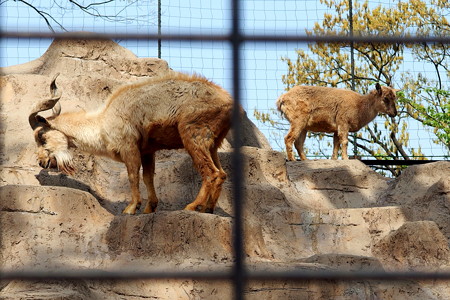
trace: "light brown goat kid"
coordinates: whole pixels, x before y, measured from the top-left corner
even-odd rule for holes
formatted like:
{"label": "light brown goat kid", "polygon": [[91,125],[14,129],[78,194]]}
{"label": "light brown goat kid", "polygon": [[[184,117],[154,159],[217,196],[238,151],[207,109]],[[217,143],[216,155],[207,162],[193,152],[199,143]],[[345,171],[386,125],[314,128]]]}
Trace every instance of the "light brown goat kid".
{"label": "light brown goat kid", "polygon": [[396,103],[396,94],[397,90],[389,87],[381,87],[377,82],[376,89],[364,95],[348,90],[334,88],[314,86],[298,86],[294,87],[284,94],[279,97],[276,103],[278,109],[287,119],[290,123],[290,128],[285,138],[286,151],[289,160],[295,160],[292,148],[293,142],[301,159],[306,160],[306,156],[304,152],[304,144],[306,137],[308,131],[317,132],[334,133],[332,159],[337,159],[340,145],[342,143],[342,159],[348,159],[347,151],[348,141],[348,132],[356,132],[370,122],[380,113],[385,113],[392,117],[397,116]]}
{"label": "light brown goat kid", "polygon": [[[202,178],[202,185],[198,195],[185,209],[212,213],[220,194],[222,184],[226,178],[226,174],[222,168],[218,157],[217,150],[230,128],[233,102],[231,96],[220,87],[200,76],[192,76],[172,72],[167,75],[123,86],[117,89],[109,98],[104,108],[95,112],[77,112],[60,114],[58,107],[61,94],[57,95],[56,75],[51,84],[52,98],[38,103],[29,115],[29,122],[34,132],[38,148],[38,158],[40,166],[44,168],[57,168],[66,173],[74,173],[73,158],[69,150],[70,146],[97,155],[107,156],[126,165],[131,189],[131,202],[122,213],[134,214],[141,204],[139,188],[139,172],[142,164],[143,170],[143,179],[148,191],[148,202],[143,213],[150,213],[155,211],[158,203],[153,180],[155,168],[155,151],[162,149],[171,149],[186,148]],[[57,103],[53,116],[46,119],[38,115],[39,112],[54,108]]]}

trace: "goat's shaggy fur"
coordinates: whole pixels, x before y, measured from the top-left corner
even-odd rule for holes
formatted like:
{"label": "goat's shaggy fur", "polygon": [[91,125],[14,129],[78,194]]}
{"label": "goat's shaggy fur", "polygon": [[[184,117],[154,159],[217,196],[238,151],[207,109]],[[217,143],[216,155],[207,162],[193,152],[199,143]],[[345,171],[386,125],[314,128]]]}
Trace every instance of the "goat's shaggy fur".
{"label": "goat's shaggy fur", "polygon": [[334,88],[314,86],[298,86],[294,87],[286,93],[279,97],[276,103],[278,109],[287,119],[290,123],[290,128],[285,138],[286,151],[289,160],[294,160],[294,155],[292,149],[293,142],[301,159],[306,160],[303,146],[308,131],[319,132],[334,133],[334,140],[332,159],[337,159],[340,144],[342,144],[342,159],[348,159],[347,151],[348,141],[348,132],[356,132],[374,119],[378,113],[385,113],[392,117],[396,116],[397,112],[395,104],[396,96],[396,90],[389,87],[381,87],[377,82],[376,89],[364,95],[348,90]]}
{"label": "goat's shaggy fur", "polygon": [[62,171],[69,174],[74,172],[73,159],[69,150],[70,146],[97,155],[105,156],[124,163],[127,168],[133,201],[122,212],[133,215],[141,204],[139,188],[139,169],[143,166],[143,179],[148,191],[148,202],[143,213],[155,212],[158,202],[153,181],[155,166],[154,153],[161,149],[172,149],[185,148],[192,158],[194,163],[202,178],[202,185],[198,195],[194,201],[186,206],[186,210],[197,210],[203,212],[213,212],[220,193],[222,184],[226,178],[226,174],[222,168],[217,153],[218,148],[225,137],[231,125],[231,114],[233,103],[231,96],[219,86],[198,75],[188,75],[172,72],[166,75],[122,86],[110,96],[104,108],[94,112],[77,112],[56,114],[46,119],[36,114],[40,111],[51,109],[60,98],[56,93],[55,77],[51,86],[53,98],[38,103],[29,118],[38,146],[38,158],[40,166],[47,168],[57,167]]}

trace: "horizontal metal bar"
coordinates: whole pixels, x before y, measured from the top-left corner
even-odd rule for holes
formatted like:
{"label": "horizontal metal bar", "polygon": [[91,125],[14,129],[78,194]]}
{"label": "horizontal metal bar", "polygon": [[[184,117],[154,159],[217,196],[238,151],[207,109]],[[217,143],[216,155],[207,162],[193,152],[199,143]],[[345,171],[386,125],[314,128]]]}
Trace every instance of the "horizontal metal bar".
{"label": "horizontal metal bar", "polygon": [[0,31],[0,37],[5,38],[9,38],[32,39],[36,38],[51,39],[73,39],[96,40],[111,40],[109,39],[118,40],[174,40],[197,41],[226,41],[230,40],[230,35],[195,35],[173,34],[169,35],[165,34],[147,34],[113,33],[78,32],[66,32],[62,33],[42,32],[14,32]]}
{"label": "horizontal metal bar", "polygon": [[13,271],[0,272],[0,280],[126,280],[149,279],[178,279],[182,280],[186,279],[203,280],[209,280],[213,281],[218,280],[231,280],[232,278],[231,272],[223,271],[214,271],[210,272],[200,271],[146,271],[120,270],[110,270],[112,271],[87,269],[88,270],[59,270],[55,271],[47,270],[35,270]]}
{"label": "horizontal metal bar", "polygon": [[259,281],[264,280],[287,281],[323,280],[361,281],[373,280],[375,281],[424,280],[450,280],[450,272],[418,272],[414,271],[402,272],[365,271],[357,271],[353,272],[347,271],[308,271],[297,270],[293,271],[278,271],[254,272],[248,273],[249,280],[255,280]]}
{"label": "horizontal metal bar", "polygon": [[404,43],[408,44],[421,43],[435,43],[450,44],[450,36],[372,36],[357,36],[331,35],[317,36],[305,35],[259,34],[251,35],[241,34],[237,36],[232,34],[224,34],[220,35],[208,34],[160,34],[116,33],[67,32],[63,33],[41,32],[22,32],[0,31],[0,37],[5,38],[36,39],[36,38],[53,39],[86,39],[99,40],[112,39],[135,40],[157,40],[198,41],[231,41],[237,38],[241,41],[252,42],[304,42],[309,43],[313,42],[322,43],[385,43],[389,44],[396,43]]}
{"label": "horizontal metal bar", "polygon": [[[144,271],[116,270],[108,271],[87,269],[89,270],[62,270],[54,271],[44,270],[12,271],[0,272],[0,280],[134,280],[143,279],[162,280],[169,279],[184,280],[188,279],[209,281],[226,280],[232,280],[233,274],[229,271],[170,271],[166,272],[156,271]],[[418,272],[414,271],[406,272],[361,271],[337,271],[327,270],[311,271],[307,270],[277,271],[269,270],[271,271],[246,271],[241,275],[248,280],[259,281],[267,280],[272,281],[296,281],[319,280],[365,281],[368,280],[385,281],[400,280],[450,280],[450,272]]]}
{"label": "horizontal metal bar", "polygon": [[379,160],[375,159],[371,160],[367,159],[369,160],[361,160],[361,162],[367,165],[379,165],[383,166],[390,165],[406,165],[404,166],[418,165],[436,162],[443,161],[447,161],[445,160]]}

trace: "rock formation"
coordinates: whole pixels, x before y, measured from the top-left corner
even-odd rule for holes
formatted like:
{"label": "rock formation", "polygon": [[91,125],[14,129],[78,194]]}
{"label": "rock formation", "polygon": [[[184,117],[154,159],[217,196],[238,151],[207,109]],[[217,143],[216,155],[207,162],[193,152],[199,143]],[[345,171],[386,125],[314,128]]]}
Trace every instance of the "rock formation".
{"label": "rock formation", "polygon": [[[96,109],[115,88],[122,83],[168,71],[166,61],[150,58],[138,58],[113,42],[56,40],[42,57],[30,63],[1,69],[1,115],[0,140],[1,148],[0,213],[0,267],[3,271],[26,270],[189,270],[212,271],[229,270],[233,262],[231,230],[233,222],[231,136],[219,155],[229,176],[225,184],[214,215],[182,211],[183,207],[194,198],[200,186],[200,179],[188,155],[182,151],[161,151],[157,158],[155,184],[160,201],[158,213],[147,215],[124,216],[120,213],[130,197],[125,166],[110,160],[77,152],[77,173],[73,177],[41,169],[35,162],[33,136],[28,124],[28,112],[34,102],[47,96],[49,82],[54,73],[61,72],[58,83],[63,91],[61,102],[63,110]],[[243,170],[245,203],[245,256],[249,269],[263,271],[277,270],[410,271],[450,271],[449,243],[450,239],[450,161],[410,167],[397,179],[385,178],[358,161],[333,161],[327,160],[286,163],[284,154],[272,151],[264,137],[247,118],[244,125]],[[20,280],[0,281],[0,299],[232,299],[232,287],[228,281],[163,280],[101,281],[30,281]],[[450,283],[443,281],[327,281],[281,282],[274,279],[248,283],[245,293],[246,299],[443,299],[450,297]]]}

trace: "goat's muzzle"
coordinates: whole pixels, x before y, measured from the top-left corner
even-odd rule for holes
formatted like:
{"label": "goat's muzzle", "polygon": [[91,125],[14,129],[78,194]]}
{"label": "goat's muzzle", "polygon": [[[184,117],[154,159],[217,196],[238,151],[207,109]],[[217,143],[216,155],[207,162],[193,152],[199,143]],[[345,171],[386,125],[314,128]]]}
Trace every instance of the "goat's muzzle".
{"label": "goat's muzzle", "polygon": [[43,160],[39,160],[39,166],[45,169],[57,169],[58,167],[58,166],[57,162],[55,158],[48,158],[50,159]]}
{"label": "goat's muzzle", "polygon": [[396,117],[397,115],[397,109],[393,109],[395,110],[393,112],[389,112],[388,115],[391,117]]}

